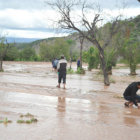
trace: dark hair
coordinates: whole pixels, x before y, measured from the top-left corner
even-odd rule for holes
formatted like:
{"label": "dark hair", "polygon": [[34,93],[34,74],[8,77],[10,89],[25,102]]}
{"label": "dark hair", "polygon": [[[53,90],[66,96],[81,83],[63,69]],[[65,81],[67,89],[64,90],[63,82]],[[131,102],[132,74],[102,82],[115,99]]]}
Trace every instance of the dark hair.
{"label": "dark hair", "polygon": [[64,55],[61,55],[61,59],[64,59]]}
{"label": "dark hair", "polygon": [[137,82],[137,85],[140,86],[140,82]]}

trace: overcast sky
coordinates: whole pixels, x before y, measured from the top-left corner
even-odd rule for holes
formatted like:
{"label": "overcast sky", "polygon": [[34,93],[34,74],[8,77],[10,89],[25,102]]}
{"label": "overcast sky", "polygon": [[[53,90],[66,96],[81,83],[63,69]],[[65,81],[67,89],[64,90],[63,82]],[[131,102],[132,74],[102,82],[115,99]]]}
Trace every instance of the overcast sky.
{"label": "overcast sky", "polygon": [[[15,37],[35,38],[45,38],[57,36],[67,35],[67,33],[59,33],[56,31],[54,31],[52,23],[51,24],[50,19],[56,19],[57,15],[54,11],[50,9],[45,5],[44,0],[0,0],[0,30],[1,34],[6,34],[6,36]],[[136,0],[125,0],[125,3],[127,3],[127,12],[125,12],[127,18],[139,15],[140,13],[140,3]],[[92,2],[94,1],[100,5],[102,9],[111,10],[111,13],[116,12],[113,6],[117,6],[116,7],[121,5],[123,0],[92,0]]]}

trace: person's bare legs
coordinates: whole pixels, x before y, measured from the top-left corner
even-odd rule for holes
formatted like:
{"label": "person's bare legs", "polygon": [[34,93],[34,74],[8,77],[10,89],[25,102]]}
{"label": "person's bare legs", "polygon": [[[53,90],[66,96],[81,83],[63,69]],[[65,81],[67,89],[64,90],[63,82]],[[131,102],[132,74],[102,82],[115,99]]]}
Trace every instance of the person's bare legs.
{"label": "person's bare legs", "polygon": [[63,88],[66,89],[65,87],[65,83],[63,83]]}
{"label": "person's bare legs", "polygon": [[57,87],[60,88],[60,83],[58,83]]}
{"label": "person's bare legs", "polygon": [[129,107],[132,107],[134,103],[132,102],[130,102],[129,105]]}

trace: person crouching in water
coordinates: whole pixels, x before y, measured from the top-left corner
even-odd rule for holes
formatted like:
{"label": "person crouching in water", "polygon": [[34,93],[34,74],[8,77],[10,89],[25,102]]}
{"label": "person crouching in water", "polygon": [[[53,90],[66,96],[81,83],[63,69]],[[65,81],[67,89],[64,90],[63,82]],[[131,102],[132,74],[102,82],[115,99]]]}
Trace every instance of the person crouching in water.
{"label": "person crouching in water", "polygon": [[66,74],[67,66],[67,62],[64,58],[64,56],[61,56],[61,58],[58,63],[57,67],[58,73],[58,83],[57,87],[60,88],[61,81],[63,78],[63,87],[65,90],[66,78]]}
{"label": "person crouching in water", "polygon": [[129,102],[125,102],[124,106],[125,105],[127,107],[129,107],[133,105],[134,103],[140,110],[140,105],[139,107],[138,102],[140,102],[140,96],[135,93],[139,90],[137,89],[140,89],[140,82],[132,82],[125,90],[123,94],[124,98],[125,99]]}

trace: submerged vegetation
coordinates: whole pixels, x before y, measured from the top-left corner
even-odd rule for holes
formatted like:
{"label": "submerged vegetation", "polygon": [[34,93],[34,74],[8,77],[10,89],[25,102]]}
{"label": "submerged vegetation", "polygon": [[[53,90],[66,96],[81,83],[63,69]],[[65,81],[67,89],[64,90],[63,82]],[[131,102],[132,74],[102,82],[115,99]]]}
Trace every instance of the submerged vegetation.
{"label": "submerged vegetation", "polygon": [[0,123],[6,124],[11,123],[13,122],[10,120],[8,120],[8,118],[3,119],[5,120],[0,120]]}
{"label": "submerged vegetation", "polygon": [[75,72],[72,68],[70,69],[71,68],[67,69],[67,74],[85,74],[85,70],[82,68],[78,68]]}
{"label": "submerged vegetation", "polygon": [[16,122],[21,124],[24,123],[29,124],[38,122],[38,120],[34,117],[35,116],[29,113],[25,114],[21,114],[20,117],[21,118],[23,119],[16,120],[18,121]]}
{"label": "submerged vegetation", "polygon": [[[17,119],[17,123],[24,124],[22,123],[30,124],[38,122],[38,120],[34,117],[35,116],[29,113],[26,114],[22,114],[21,113],[20,118],[23,118],[18,120]],[[13,122],[10,120],[7,119],[9,118],[5,118],[2,120],[0,120],[0,123],[6,124],[11,123]]]}

